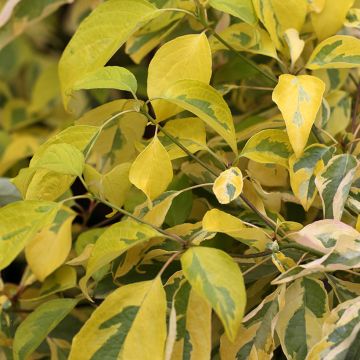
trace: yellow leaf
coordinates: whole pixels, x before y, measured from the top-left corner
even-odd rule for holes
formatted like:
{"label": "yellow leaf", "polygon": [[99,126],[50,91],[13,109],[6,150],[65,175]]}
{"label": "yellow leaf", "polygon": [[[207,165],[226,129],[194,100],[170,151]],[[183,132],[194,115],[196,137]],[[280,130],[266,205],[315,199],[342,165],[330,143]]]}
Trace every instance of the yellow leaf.
{"label": "yellow leaf", "polygon": [[280,50],[284,47],[283,36],[286,29],[293,28],[300,32],[305,21],[308,5],[308,0],[289,0],[285,2],[282,0],[253,0],[253,4],[258,17],[269,33],[272,40],[278,49]]}
{"label": "yellow leaf", "polygon": [[214,248],[200,247],[192,247],[185,252],[181,258],[181,263],[184,275],[196,292],[210,303],[212,307],[222,321],[226,333],[230,340],[234,341],[241,323],[245,308],[246,302],[246,293],[242,274],[238,266],[229,255],[222,251]]}
{"label": "yellow leaf", "polygon": [[64,263],[71,249],[72,241],[72,222],[76,215],[71,209],[62,208],[57,213],[52,224],[43,229],[26,245],[25,250],[26,259],[29,265],[31,270],[40,281],[44,281],[45,278]]}
{"label": "yellow leaf", "polygon": [[312,76],[306,75],[296,76],[285,74],[280,76],[279,81],[273,92],[272,99],[278,106],[284,118],[289,139],[296,156],[300,156],[307,143],[310,132],[316,118],[316,115],[320,107],[323,94],[325,90],[325,85],[322,80]]}
{"label": "yellow leaf", "polygon": [[311,21],[318,39],[321,41],[337,33],[342,27],[345,21],[346,15],[348,11],[352,6],[355,0],[326,0],[325,5],[320,12],[315,12],[311,13]]}
{"label": "yellow leaf", "polygon": [[84,360],[110,358],[115,359],[121,358],[128,360],[148,360],[163,359],[166,336],[166,298],[159,276],[153,281],[138,282],[122,286],[107,296],[103,302],[98,306],[73,340],[69,360]]}
{"label": "yellow leaf", "polygon": [[[168,88],[177,81],[186,79],[191,80],[197,80],[208,84],[212,73],[212,61],[211,52],[208,40],[204,32],[201,34],[193,34],[178,37],[162,46],[156,53],[149,65],[148,71],[147,90],[149,99],[161,97]],[[161,100],[152,101],[157,120],[160,121],[172,116],[181,111],[176,105],[165,102]]]}
{"label": "yellow leaf", "polygon": [[242,174],[240,169],[236,167],[232,167],[224,171],[218,176],[214,183],[213,187],[213,191],[219,203],[223,204],[227,204],[234,200],[241,194],[243,186],[243,179]]}
{"label": "yellow leaf", "polygon": [[289,48],[290,52],[291,64],[291,69],[294,69],[294,66],[296,62],[299,58],[304,48],[305,42],[299,38],[299,33],[296,29],[290,28],[285,31],[285,39]]}
{"label": "yellow leaf", "polygon": [[130,169],[129,178],[130,182],[145,193],[149,200],[153,200],[165,191],[172,180],[173,176],[172,164],[168,154],[156,134],[150,143],[138,156],[135,160]]}

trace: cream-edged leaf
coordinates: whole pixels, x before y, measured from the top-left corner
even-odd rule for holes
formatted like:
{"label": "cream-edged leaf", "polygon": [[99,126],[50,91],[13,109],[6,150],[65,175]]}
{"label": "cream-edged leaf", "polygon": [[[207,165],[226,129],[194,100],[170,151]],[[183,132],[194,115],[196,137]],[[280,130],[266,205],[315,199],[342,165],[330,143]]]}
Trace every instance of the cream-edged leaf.
{"label": "cream-edged leaf", "polygon": [[293,152],[287,133],[282,130],[278,130],[266,129],[268,130],[263,130],[257,133],[250,138],[245,145],[240,155],[260,163],[267,163],[278,164],[284,167],[288,168],[288,159]]}
{"label": "cream-edged leaf", "polygon": [[59,207],[59,204],[53,202],[37,201],[18,201],[5,206],[0,209],[0,269],[3,269],[9,265],[24,248],[28,244],[30,240],[34,238],[37,232],[51,224],[56,214]]}
{"label": "cream-edged leaf", "polygon": [[15,360],[26,360],[36,349],[53,329],[71,312],[78,302],[76,299],[54,299],[42,304],[33,311],[18,327],[15,334],[13,348],[13,355]]}
{"label": "cream-edged leaf", "polygon": [[240,169],[236,167],[231,167],[220,174],[216,179],[213,186],[213,191],[219,203],[223,204],[227,204],[234,200],[241,194],[243,186],[243,179],[242,174]]}
{"label": "cream-edged leaf", "polygon": [[203,82],[196,80],[179,80],[165,90],[161,97],[181,107],[186,110],[195,114],[220,135],[230,146],[233,151],[237,154],[237,148],[234,125],[230,109],[225,101],[220,94],[211,86]]}
{"label": "cream-edged leaf", "polygon": [[348,68],[360,67],[360,40],[352,36],[344,35],[335,35],[321,42],[313,51],[307,64],[307,68],[312,70],[319,69]]}
{"label": "cream-edged leaf", "polygon": [[331,159],[321,172],[317,174],[315,181],[316,186],[322,199],[324,216],[326,218],[333,218],[340,221],[344,209],[345,203],[349,194],[350,188],[358,166],[358,161],[353,155],[345,154],[335,156]]}
{"label": "cream-edged leaf", "polygon": [[104,301],[98,306],[73,340],[69,360],[98,360],[106,358],[116,359],[121,358],[128,360],[146,360],[163,359],[166,336],[166,297],[160,278],[158,277],[153,281],[138,282],[120,287],[106,297]]}
{"label": "cream-edged leaf", "polygon": [[286,42],[288,46],[290,53],[291,65],[291,69],[295,69],[294,68],[296,62],[299,58],[300,57],[305,45],[305,41],[301,39],[300,40],[299,33],[296,29],[292,28],[285,30],[284,37]]}
{"label": "cream-edged leaf", "polygon": [[161,143],[156,135],[148,145],[137,157],[130,168],[129,177],[130,182],[145,193],[149,200],[153,200],[165,191],[172,180],[173,176],[173,171],[171,161],[169,155],[164,147]]}
{"label": "cream-edged leaf", "polygon": [[288,359],[299,360],[304,360],[312,346],[316,344],[321,339],[323,323],[329,311],[328,298],[327,293],[322,282],[318,280],[308,277],[297,280],[286,289],[284,308],[280,311],[278,320],[276,326],[276,332],[278,335],[283,349]]}
{"label": "cream-edged leaf", "polygon": [[59,67],[59,74],[64,104],[67,109],[74,85],[85,78],[91,73],[103,67],[112,56],[140,26],[161,12],[146,0],[110,0],[99,5],[80,25],[64,51],[60,60]]}
{"label": "cream-edged leaf", "polygon": [[313,144],[306,148],[300,158],[296,158],[293,154],[289,159],[289,170],[291,187],[294,193],[300,201],[306,211],[310,208],[315,198],[317,191],[315,184],[315,178],[317,173],[322,170],[330,159],[333,153],[333,149],[320,144]]}
{"label": "cream-edged leaf", "polygon": [[214,310],[222,321],[226,333],[230,340],[235,340],[243,316],[246,303],[246,294],[242,274],[238,266],[229,255],[222,251],[217,249],[204,247],[192,247],[185,252],[181,258],[182,269],[185,276],[195,291],[209,302]]}
{"label": "cream-edged leaf", "polygon": [[[209,84],[212,71],[212,60],[210,47],[206,34],[191,34],[178,37],[164,44],[156,53],[149,65],[148,71],[147,90],[149,99],[161,98],[169,87],[178,81],[186,79],[200,81],[204,83]],[[181,111],[175,104],[170,104],[161,100],[154,100],[152,103],[158,121],[163,120]]]}
{"label": "cream-edged leaf", "polygon": [[290,142],[297,157],[301,155],[307,143],[310,132],[321,104],[323,94],[325,90],[325,84],[319,79],[313,76],[307,75],[296,76],[285,74],[280,76],[279,81],[273,92],[272,97],[273,101],[277,104],[284,118]]}
{"label": "cream-edged leaf", "polygon": [[105,66],[107,67],[100,68],[88,74],[83,78],[74,84],[73,90],[96,89],[114,89],[128,91],[135,95],[137,88],[137,82],[135,77],[130,71],[125,68],[116,66]]}

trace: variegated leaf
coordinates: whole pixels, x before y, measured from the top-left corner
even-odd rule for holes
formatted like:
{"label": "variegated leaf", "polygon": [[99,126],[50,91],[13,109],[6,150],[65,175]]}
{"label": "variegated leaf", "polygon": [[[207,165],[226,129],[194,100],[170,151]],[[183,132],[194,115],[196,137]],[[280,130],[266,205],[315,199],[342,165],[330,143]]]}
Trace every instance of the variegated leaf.
{"label": "variegated leaf", "polygon": [[334,218],[340,221],[344,208],[356,170],[358,166],[358,161],[354,156],[347,154],[342,155],[338,155],[332,158],[320,173],[317,174],[315,181],[316,186],[322,199],[324,216],[326,218]]}
{"label": "variegated leaf", "polygon": [[234,152],[237,153],[237,148],[234,125],[230,109],[225,101],[219,93],[212,87],[203,82],[196,80],[179,80],[167,88],[160,97],[175,104],[195,114],[224,138]]}
{"label": "variegated leaf", "polygon": [[254,135],[248,140],[240,155],[261,163],[269,163],[283,165],[281,166],[288,167],[288,160],[293,151],[286,132],[281,130],[274,130],[271,129],[267,130],[263,130]]}
{"label": "variegated leaf", "polygon": [[307,360],[354,359],[358,359],[359,349],[360,317],[360,297],[342,303],[335,308],[327,318],[322,330],[322,338],[318,343],[314,345],[308,355]]}
{"label": "variegated leaf", "polygon": [[328,314],[329,308],[327,293],[322,282],[310,277],[305,277],[295,281],[286,291],[284,308],[280,311],[276,327],[276,333],[278,334],[281,344],[283,350],[288,360],[304,360],[312,347],[321,339],[324,320]]}
{"label": "variegated leaf", "polygon": [[181,258],[182,269],[185,276],[195,291],[210,303],[212,307],[221,320],[225,329],[227,335],[231,341],[234,341],[238,332],[244,312],[246,303],[246,294],[242,274],[238,266],[229,255],[222,251],[217,249],[204,247],[192,247],[185,252]]}
{"label": "variegated leaf", "polygon": [[316,69],[345,68],[352,68],[360,66],[360,40],[352,36],[344,35],[335,35],[321,42],[314,50],[307,64],[307,68],[312,70]]}
{"label": "variegated leaf", "polygon": [[143,360],[163,359],[166,336],[166,297],[160,278],[158,277],[153,281],[139,282],[122,286],[110,294],[92,314],[73,340],[69,360],[76,360],[80,359],[89,360],[104,359],[104,356],[113,359],[121,358],[131,360],[145,359]]}
{"label": "variegated leaf", "polygon": [[269,360],[273,357],[273,352],[276,346],[274,339],[275,326],[278,320],[279,313],[282,309],[284,305],[284,295],[285,287],[280,286],[279,288],[265,298],[257,307],[244,317],[242,326],[236,339],[233,343],[229,341],[225,334],[220,338],[220,355],[222,360],[231,360],[235,359],[240,360],[256,359]]}
{"label": "variegated leaf", "polygon": [[296,158],[296,156],[292,155],[289,160],[289,167],[290,181],[293,192],[299,199],[302,205],[306,211],[310,208],[315,198],[317,191],[315,184],[315,177],[318,172],[321,171],[330,159],[333,153],[332,149],[324,145],[314,144],[306,148],[300,158]]}
{"label": "variegated leaf", "polygon": [[240,169],[236,167],[231,167],[220,174],[216,179],[213,186],[213,191],[219,203],[223,204],[227,204],[234,200],[241,194],[243,186],[243,177]]}

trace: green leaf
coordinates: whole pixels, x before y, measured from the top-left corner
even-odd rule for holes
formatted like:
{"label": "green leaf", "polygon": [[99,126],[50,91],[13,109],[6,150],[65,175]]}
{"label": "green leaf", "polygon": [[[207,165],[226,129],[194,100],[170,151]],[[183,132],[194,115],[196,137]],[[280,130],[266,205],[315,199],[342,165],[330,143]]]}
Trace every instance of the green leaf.
{"label": "green leaf", "polygon": [[278,106],[284,118],[289,139],[293,149],[297,157],[301,156],[302,152],[306,145],[313,125],[315,121],[317,113],[321,104],[323,94],[325,90],[325,85],[323,81],[313,76],[307,75],[296,76],[284,74],[279,77],[279,81],[272,94],[272,99]]}
{"label": "green leaf", "polygon": [[261,163],[267,163],[278,164],[288,168],[288,159],[291,155],[293,151],[286,132],[281,130],[270,130],[263,130],[257,133],[250,138],[245,145],[241,153],[242,156]]}
{"label": "green leaf", "polygon": [[234,126],[231,112],[227,104],[219,93],[209,85],[200,81],[194,80],[179,80],[167,88],[160,97],[175,104],[195,114],[220,135],[221,135],[235,153],[237,153],[237,149]]}
{"label": "green leaf", "polygon": [[315,181],[316,174],[328,163],[333,153],[333,149],[321,144],[313,144],[306,148],[300,158],[296,158],[295,154],[289,158],[289,167],[290,181],[292,189],[306,211],[310,208],[316,196],[317,192]]}
{"label": "green leaf", "polygon": [[251,0],[209,0],[209,5],[214,8],[221,11],[232,15],[239,18],[247,23],[252,24],[256,23],[257,19],[255,13]]}
{"label": "green leaf", "polygon": [[147,225],[135,222],[134,220],[129,219],[117,223],[105,230],[97,240],[93,249],[92,250],[86,269],[86,273],[80,282],[80,286],[85,295],[89,298],[89,296],[86,288],[87,282],[94,273],[137,244],[148,241],[149,239],[158,236],[162,235]]}
{"label": "green leaf", "polygon": [[69,360],[87,359],[98,360],[106,358],[111,359],[117,359],[121,355],[122,359],[133,360],[144,360],[163,359],[166,336],[166,298],[159,276],[153,281],[139,282],[122,286],[110,294],[96,309],[77,335],[74,337]]}
{"label": "green leaf", "polygon": [[319,69],[342,68],[352,68],[360,66],[360,40],[352,36],[342,35],[335,35],[321,42],[313,51],[307,64],[307,68],[312,70]]}
{"label": "green leaf", "polygon": [[243,185],[243,177],[240,169],[236,167],[231,167],[220,174],[216,179],[213,186],[213,191],[219,203],[223,204],[227,204],[239,197],[242,191]]}
{"label": "green leaf", "polygon": [[301,360],[305,359],[310,349],[321,339],[323,323],[328,314],[329,309],[327,293],[322,282],[318,280],[308,277],[303,278],[295,281],[286,291],[284,308],[280,311],[276,327],[276,333],[278,334],[282,348],[288,359]]}
{"label": "green leaf", "polygon": [[30,240],[34,238],[38,231],[51,224],[58,210],[59,206],[58,204],[52,202],[38,201],[18,201],[10,204],[0,209],[0,270],[8,266],[24,248]]}
{"label": "green leaf", "polygon": [[222,251],[213,248],[199,247],[192,247],[185,252],[181,258],[181,263],[184,275],[196,292],[208,301],[221,320],[225,329],[226,333],[230,340],[234,341],[238,332],[244,312],[246,303],[246,294],[242,274],[237,264],[233,261],[231,257]]}
{"label": "green leaf", "polygon": [[84,154],[74,146],[70,144],[63,143],[61,144],[53,144],[48,147],[36,161],[31,161],[30,165],[32,168],[45,169],[58,173],[68,175],[81,176],[85,162]]}
{"label": "green leaf", "polygon": [[359,342],[360,314],[360,297],[342,303],[332,310],[323,327],[322,339],[312,348],[308,355],[308,360],[316,360],[339,359],[341,355],[341,359],[357,359],[359,352]]}
{"label": "green leaf", "polygon": [[326,218],[333,218],[339,220],[341,219],[347,197],[348,197],[351,185],[358,167],[358,161],[354,156],[347,154],[341,154],[343,155],[338,155],[332,158],[321,172],[317,174],[315,181],[316,186],[322,199],[324,216]]}
{"label": "green leaf", "polygon": [[116,66],[105,66],[107,67],[100,68],[88,74],[83,78],[74,84],[73,90],[94,89],[115,89],[127,91],[132,92],[130,93],[135,94],[137,90],[137,82],[135,77],[130,71],[125,68]]}
{"label": "green leaf", "polygon": [[109,0],[99,5],[80,25],[64,51],[59,64],[59,73],[63,99],[65,107],[68,108],[69,99],[75,85],[82,80],[95,71],[101,69],[114,54],[139,27],[147,21],[160,13],[153,5],[144,0]]}
{"label": "green leaf", "polygon": [[56,300],[51,300],[37,307],[18,327],[14,337],[13,352],[14,360],[24,360],[29,358],[29,357],[36,349],[53,329],[71,312],[76,305],[78,301],[73,299],[54,299]]}
{"label": "green leaf", "polygon": [[[179,80],[197,80],[209,85],[212,71],[212,60],[210,46],[205,32],[200,34],[191,34],[178,37],[164,44],[156,53],[150,62],[148,70],[147,89],[149,99],[155,99],[163,96],[168,88]],[[158,122],[170,117],[181,111],[176,105],[167,103],[161,100],[154,100],[152,103]]]}

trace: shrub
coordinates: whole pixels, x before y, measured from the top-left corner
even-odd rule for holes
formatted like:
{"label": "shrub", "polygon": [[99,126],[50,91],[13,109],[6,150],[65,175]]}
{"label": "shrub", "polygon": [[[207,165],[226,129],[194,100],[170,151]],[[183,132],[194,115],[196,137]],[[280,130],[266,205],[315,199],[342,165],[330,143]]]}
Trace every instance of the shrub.
{"label": "shrub", "polygon": [[[360,348],[360,200],[359,143],[360,59],[360,3],[353,0],[235,0],[117,0],[76,2],[40,22],[67,1],[7,1],[0,13],[1,130],[0,135],[0,265],[0,358],[11,359],[182,359],[358,359]],[[56,54],[73,34],[59,60]]]}

